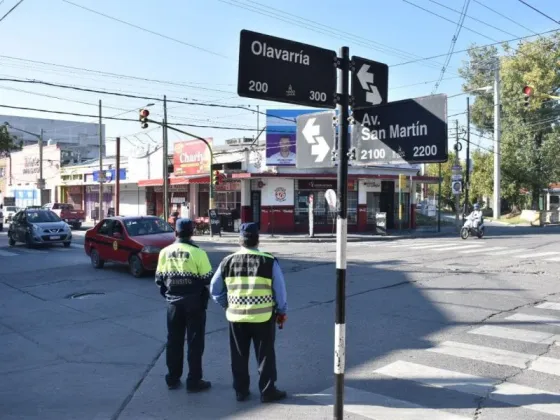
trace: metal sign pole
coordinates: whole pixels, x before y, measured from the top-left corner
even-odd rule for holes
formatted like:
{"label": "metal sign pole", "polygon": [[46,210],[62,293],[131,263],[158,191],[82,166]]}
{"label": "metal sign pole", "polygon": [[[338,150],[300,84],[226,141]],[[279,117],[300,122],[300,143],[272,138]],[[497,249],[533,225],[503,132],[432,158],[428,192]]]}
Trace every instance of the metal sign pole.
{"label": "metal sign pole", "polygon": [[340,71],[338,80],[340,101],[338,101],[339,121],[339,132],[338,151],[339,159],[337,171],[337,194],[338,198],[336,252],[336,304],[335,327],[335,346],[334,363],[335,385],[334,419],[342,420],[344,416],[344,382],[345,360],[345,309],[346,269],[347,265],[346,258],[347,234],[347,209],[349,132],[349,74],[350,56],[348,47],[340,48],[339,67]]}

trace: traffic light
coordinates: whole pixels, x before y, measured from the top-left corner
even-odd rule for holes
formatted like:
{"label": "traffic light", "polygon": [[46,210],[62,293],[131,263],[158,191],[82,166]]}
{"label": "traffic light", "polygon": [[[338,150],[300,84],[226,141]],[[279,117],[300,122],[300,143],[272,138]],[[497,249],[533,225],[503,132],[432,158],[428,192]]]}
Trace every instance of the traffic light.
{"label": "traffic light", "polygon": [[148,128],[148,122],[149,110],[145,109],[141,109],[140,112],[140,117],[139,119],[141,123],[141,128],[144,128],[142,129]]}
{"label": "traffic light", "polygon": [[215,170],[213,176],[213,184],[215,185],[219,185],[221,181],[221,175],[219,170]]}
{"label": "traffic light", "polygon": [[524,98],[524,106],[527,107],[530,105],[530,97],[533,95],[534,91],[533,87],[529,86],[524,86],[523,90]]}

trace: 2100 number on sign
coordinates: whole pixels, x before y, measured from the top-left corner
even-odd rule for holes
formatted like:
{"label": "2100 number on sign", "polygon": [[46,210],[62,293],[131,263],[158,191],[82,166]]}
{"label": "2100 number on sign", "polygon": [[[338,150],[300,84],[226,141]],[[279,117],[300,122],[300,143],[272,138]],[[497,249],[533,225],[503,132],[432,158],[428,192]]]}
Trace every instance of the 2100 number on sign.
{"label": "2100 number on sign", "polygon": [[361,150],[361,160],[381,159],[385,159],[386,153],[384,149],[371,149],[367,150]]}
{"label": "2100 number on sign", "polygon": [[436,156],[437,154],[437,146],[435,145],[428,145],[424,146],[414,146],[413,149],[413,156],[416,157],[425,157]]}

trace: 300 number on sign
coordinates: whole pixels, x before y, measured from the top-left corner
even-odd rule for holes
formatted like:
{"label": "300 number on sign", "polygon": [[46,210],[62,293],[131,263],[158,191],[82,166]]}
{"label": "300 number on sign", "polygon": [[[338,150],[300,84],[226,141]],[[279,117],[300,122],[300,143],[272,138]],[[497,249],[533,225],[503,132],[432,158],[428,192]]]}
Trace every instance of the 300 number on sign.
{"label": "300 number on sign", "polygon": [[265,82],[256,81],[250,80],[249,83],[249,90],[258,92],[267,93],[268,89],[268,84]]}
{"label": "300 number on sign", "polygon": [[414,146],[413,149],[413,156],[416,157],[423,157],[436,156],[437,154],[437,146],[435,145],[428,145],[424,146]]}
{"label": "300 number on sign", "polygon": [[367,150],[361,150],[361,160],[374,159],[384,159],[386,155],[386,153],[384,149],[371,149]]}
{"label": "300 number on sign", "polygon": [[310,92],[309,100],[315,101],[326,102],[327,98],[327,94],[325,92],[311,91]]}

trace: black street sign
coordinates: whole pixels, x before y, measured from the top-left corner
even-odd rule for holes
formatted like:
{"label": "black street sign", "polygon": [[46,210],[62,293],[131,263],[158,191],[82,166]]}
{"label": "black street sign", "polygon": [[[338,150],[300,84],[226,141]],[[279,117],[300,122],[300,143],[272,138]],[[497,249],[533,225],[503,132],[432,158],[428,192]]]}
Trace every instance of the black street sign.
{"label": "black street sign", "polygon": [[357,56],[352,56],[352,79],[351,94],[353,98],[353,109],[375,106],[388,103],[388,81],[389,69],[387,64],[365,59]]}
{"label": "black street sign", "polygon": [[336,108],[335,100],[337,79],[336,52],[314,46],[246,30],[242,30],[240,36],[239,66],[237,91],[239,96],[321,108]]}
{"label": "black street sign", "polygon": [[353,115],[355,122],[352,132],[353,145],[356,149],[356,164],[372,164],[387,163],[392,164],[415,163],[439,163],[448,161],[447,95],[441,94],[412,99],[408,99],[389,103],[384,105],[354,110]]}

